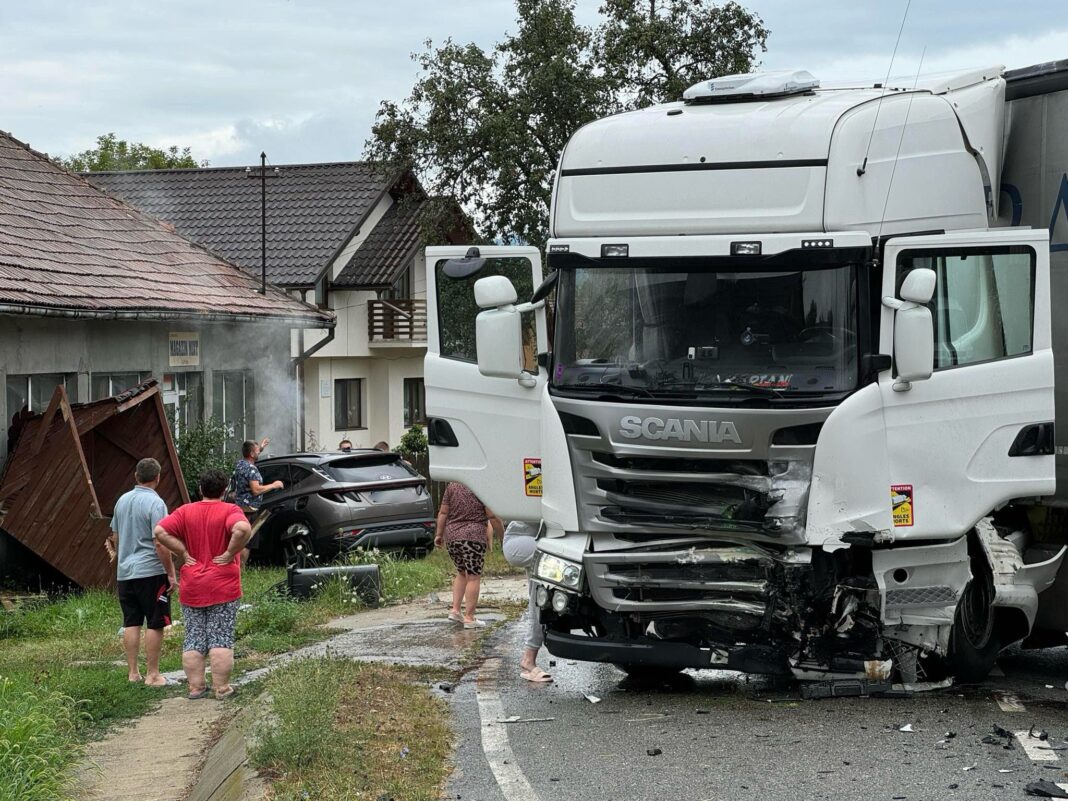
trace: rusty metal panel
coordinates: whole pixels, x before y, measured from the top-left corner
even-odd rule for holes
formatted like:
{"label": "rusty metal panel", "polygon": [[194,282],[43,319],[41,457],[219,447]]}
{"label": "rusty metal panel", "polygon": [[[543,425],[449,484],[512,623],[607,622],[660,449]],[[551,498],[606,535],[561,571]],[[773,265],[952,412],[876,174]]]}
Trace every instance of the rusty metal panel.
{"label": "rusty metal panel", "polygon": [[114,584],[115,568],[108,558],[102,543],[110,532],[110,515],[119,496],[134,486],[133,471],[139,458],[155,457],[163,468],[158,491],[170,510],[189,501],[155,379],[107,400],[71,406],[61,385],[57,388],[46,412],[27,419],[0,479],[0,526],[69,579],[82,586],[106,587]]}

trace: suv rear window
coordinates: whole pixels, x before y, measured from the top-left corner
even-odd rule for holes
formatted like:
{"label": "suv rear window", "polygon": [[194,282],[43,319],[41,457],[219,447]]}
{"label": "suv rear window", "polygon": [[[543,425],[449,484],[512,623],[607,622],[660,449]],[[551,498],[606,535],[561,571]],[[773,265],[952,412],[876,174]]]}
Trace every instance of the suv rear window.
{"label": "suv rear window", "polygon": [[333,461],[322,467],[327,473],[338,482],[353,483],[371,482],[385,480],[406,479],[414,477],[418,477],[418,473],[395,457],[373,457],[369,458],[356,458]]}

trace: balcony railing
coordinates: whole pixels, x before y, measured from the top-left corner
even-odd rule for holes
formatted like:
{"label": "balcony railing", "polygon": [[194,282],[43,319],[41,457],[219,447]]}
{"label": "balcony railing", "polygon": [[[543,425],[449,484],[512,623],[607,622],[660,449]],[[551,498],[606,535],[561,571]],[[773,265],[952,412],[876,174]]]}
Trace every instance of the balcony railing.
{"label": "balcony railing", "polygon": [[379,343],[412,342],[425,343],[427,338],[427,313],[425,300],[407,299],[368,300],[368,335],[370,344]]}

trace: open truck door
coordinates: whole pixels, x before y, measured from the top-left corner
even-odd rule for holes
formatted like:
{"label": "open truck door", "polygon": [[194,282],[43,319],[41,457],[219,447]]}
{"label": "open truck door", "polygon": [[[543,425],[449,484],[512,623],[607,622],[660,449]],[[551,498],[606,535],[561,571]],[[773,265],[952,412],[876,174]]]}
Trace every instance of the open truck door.
{"label": "open truck door", "polygon": [[522,373],[517,377],[493,377],[479,371],[475,321],[481,310],[475,300],[475,282],[495,276],[504,276],[514,288],[517,302],[527,301],[543,279],[539,249],[526,246],[487,246],[476,249],[465,247],[427,247],[428,348],[424,366],[431,476],[436,481],[458,481],[469,487],[493,512],[507,520],[540,520],[541,512],[540,400],[548,375],[538,364],[538,355],[549,350],[544,307],[522,313]]}
{"label": "open truck door", "polygon": [[1052,495],[1055,489],[1054,422],[1054,366],[1051,342],[1048,233],[1017,228],[892,238],[885,245],[881,341],[883,352],[894,351],[894,370],[882,373],[881,381],[891,477],[887,500],[894,505],[894,539],[932,539],[974,523],[1012,499]]}

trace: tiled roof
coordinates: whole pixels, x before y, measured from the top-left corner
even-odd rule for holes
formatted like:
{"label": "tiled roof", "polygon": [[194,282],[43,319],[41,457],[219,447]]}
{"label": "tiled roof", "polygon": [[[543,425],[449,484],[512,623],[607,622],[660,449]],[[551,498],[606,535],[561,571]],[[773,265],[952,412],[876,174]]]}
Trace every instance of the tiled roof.
{"label": "tiled roof", "polygon": [[410,262],[416,250],[421,246],[420,215],[426,202],[413,196],[408,196],[395,203],[388,209],[339,274],[332,284],[341,287],[381,287],[391,285]]}
{"label": "tiled roof", "polygon": [[69,173],[7,134],[0,132],[0,311],[22,312],[22,307],[33,307],[34,312],[163,318],[198,317],[284,321],[292,325],[311,327],[333,324],[333,317],[268,286],[267,296],[257,293],[258,282],[240,269],[175,233],[173,228],[101,192],[78,175]]}
{"label": "tiled roof", "polygon": [[[367,162],[340,163],[279,166],[276,175],[269,165],[266,184],[267,208],[267,280],[282,286],[310,286],[396,179]],[[91,182],[138,208],[174,225],[178,232],[259,276],[261,267],[261,183],[242,167],[99,173],[85,175]],[[259,175],[255,165],[252,175]]]}

